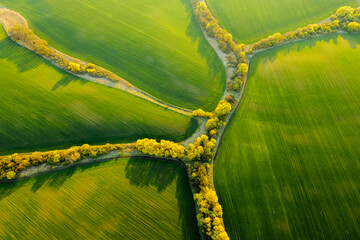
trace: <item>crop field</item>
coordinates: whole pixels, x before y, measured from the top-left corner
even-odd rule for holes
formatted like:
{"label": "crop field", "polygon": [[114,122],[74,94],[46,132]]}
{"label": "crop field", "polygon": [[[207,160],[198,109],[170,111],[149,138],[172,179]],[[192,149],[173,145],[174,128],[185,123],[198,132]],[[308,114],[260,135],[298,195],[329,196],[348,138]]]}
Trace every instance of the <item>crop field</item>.
{"label": "crop field", "polygon": [[37,1],[17,0],[2,0],[1,4],[22,14],[29,22],[31,28],[42,38],[47,40],[52,46],[65,53],[83,60],[92,62],[113,71],[141,89],[163,100],[176,105],[192,109],[202,108],[208,110],[213,110],[223,93],[225,80],[225,72],[220,60],[205,39],[201,30],[193,16],[190,1],[180,0],[142,0],[138,1],[112,0],[95,1],[69,0],[58,1],[48,0]]}
{"label": "crop field", "polygon": [[182,140],[194,131],[197,124],[190,120],[190,118],[168,110],[124,92],[80,79],[66,73],[54,67],[42,58],[12,42],[5,34],[1,27],[0,32],[0,100],[1,104],[0,125],[0,153],[19,151],[25,151],[30,149],[48,147],[54,148],[71,146],[75,144],[114,142],[129,142],[144,137],[152,137],[177,140]]}
{"label": "crop field", "polygon": [[284,33],[312,23],[316,23],[322,21],[335,12],[338,7],[348,5],[354,7],[360,4],[355,0],[280,0],[207,0],[208,5],[221,25],[231,33],[236,40],[243,43],[250,44],[277,32]]}
{"label": "crop field", "polygon": [[244,100],[240,106],[224,137],[214,169],[215,186],[224,210],[225,223],[231,239],[360,239],[360,173],[359,151],[360,147],[360,77],[360,33],[359,34],[336,35],[293,43],[259,53],[254,57],[251,68],[249,81]]}
{"label": "crop field", "polygon": [[180,164],[134,158],[132,159],[118,159],[86,166],[72,168],[12,183],[0,184],[0,239],[47,239],[51,238],[84,239],[199,239],[194,205],[185,170]]}

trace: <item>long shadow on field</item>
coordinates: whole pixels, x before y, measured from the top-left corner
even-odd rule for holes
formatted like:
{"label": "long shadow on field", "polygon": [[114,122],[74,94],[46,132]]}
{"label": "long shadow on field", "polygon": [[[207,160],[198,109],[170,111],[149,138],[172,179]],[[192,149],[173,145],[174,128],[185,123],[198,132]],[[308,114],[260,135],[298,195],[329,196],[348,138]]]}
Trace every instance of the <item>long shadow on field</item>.
{"label": "long shadow on field", "polygon": [[195,204],[190,187],[188,181],[188,177],[185,169],[183,168],[179,173],[177,180],[177,189],[176,196],[178,200],[179,212],[180,210],[179,217],[179,223],[182,226],[184,239],[200,239],[199,230],[197,226],[196,213],[195,208]]}
{"label": "long shadow on field", "polygon": [[197,52],[201,55],[202,58],[206,59],[206,62],[209,68],[209,74],[212,79],[214,77],[221,73],[221,79],[226,80],[226,74],[223,65],[219,64],[220,60],[215,52],[209,44],[204,36],[202,31],[196,20],[194,15],[192,6],[190,0],[180,0],[185,5],[186,11],[188,15],[188,19],[190,19],[189,25],[186,31],[186,35],[190,37],[193,43],[194,42],[198,41],[198,48]]}
{"label": "long shadow on field", "polygon": [[37,67],[45,61],[39,57],[34,53],[29,50],[26,49],[13,42],[10,38],[7,37],[0,41],[0,59],[5,59],[16,64],[17,68],[18,68],[19,72],[25,72]]}
{"label": "long shadow on field", "polygon": [[156,187],[159,192],[164,191],[175,179],[176,183],[176,196],[178,200],[179,212],[179,223],[182,227],[184,239],[200,239],[200,238],[197,226],[195,206],[190,187],[188,182],[186,170],[181,164],[174,162],[151,159],[131,158],[128,162],[125,168],[125,176],[130,180],[130,184],[139,187],[146,187],[151,186]]}
{"label": "long shadow on field", "polygon": [[62,74],[64,74],[62,78],[57,82],[56,83],[51,90],[54,91],[61,87],[63,88],[70,84],[70,83],[78,81],[83,85],[87,83],[88,81],[85,80],[80,78],[75,77],[70,74],[66,73],[66,72],[59,69],[58,71]]}
{"label": "long shadow on field", "polygon": [[[360,33],[346,33],[344,34],[333,34],[325,36],[313,38],[314,39],[306,39],[294,42],[289,42],[289,43],[266,50],[257,54],[257,58],[261,57],[261,62],[264,63],[268,62],[272,63],[275,62],[278,56],[278,52],[285,56],[290,53],[295,51],[300,52],[306,48],[310,49],[316,46],[317,42],[324,42],[328,43],[332,42],[336,45],[338,45],[339,37],[340,37],[347,41],[351,48],[357,48],[360,44]],[[250,67],[252,72],[256,72],[258,64],[254,64]]]}
{"label": "long shadow on field", "polygon": [[130,180],[130,184],[139,187],[143,187],[154,186],[160,192],[164,191],[175,179],[179,173],[179,169],[183,166],[174,167],[175,162],[168,162],[160,161],[155,159],[151,160],[147,160],[139,158],[130,158],[125,168],[125,177]]}

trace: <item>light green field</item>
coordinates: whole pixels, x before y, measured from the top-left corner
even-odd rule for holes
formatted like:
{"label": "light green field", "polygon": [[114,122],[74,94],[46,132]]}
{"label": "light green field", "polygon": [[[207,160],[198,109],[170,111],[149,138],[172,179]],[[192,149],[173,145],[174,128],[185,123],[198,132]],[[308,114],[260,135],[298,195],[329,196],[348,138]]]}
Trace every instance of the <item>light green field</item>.
{"label": "light green field", "polygon": [[244,100],[240,106],[224,137],[214,171],[215,186],[224,209],[225,223],[231,239],[360,239],[360,233],[360,143],[360,67],[360,34],[328,37],[289,44],[257,54],[252,62],[249,81]]}
{"label": "light green field", "polygon": [[220,0],[207,0],[208,5],[219,22],[223,27],[229,31],[238,42],[251,44],[276,32],[285,33],[307,25],[308,24],[320,22],[327,18],[336,11],[337,8],[346,5],[357,7],[359,3],[355,0]]}
{"label": "light green field", "polygon": [[199,239],[199,235],[196,220],[194,204],[187,178],[185,169],[180,164],[142,159],[119,159],[106,162],[63,170],[53,173],[39,176],[13,183],[0,183],[0,239],[150,239]]}
{"label": "light green field", "polygon": [[143,137],[152,137],[178,140],[182,140],[192,133],[197,124],[190,120],[190,118],[168,110],[122,91],[86,81],[72,76],[52,66],[40,57],[11,41],[0,28],[0,103],[0,155],[8,152],[32,150],[47,147],[67,147],[75,144],[117,142],[130,142]]}
{"label": "light green field", "polygon": [[194,109],[201,107],[207,110],[213,110],[217,104],[222,95],[225,84],[225,74],[222,64],[213,50],[206,41],[200,28],[193,17],[190,1],[186,0],[140,0],[136,1],[116,0],[104,0],[100,1],[92,0],[64,0],[60,1],[46,0],[35,1],[21,0],[1,0],[3,5],[21,13],[29,21],[30,25],[39,36],[45,39],[54,47],[69,55],[98,64],[118,74],[136,86],[163,100],[179,106]]}

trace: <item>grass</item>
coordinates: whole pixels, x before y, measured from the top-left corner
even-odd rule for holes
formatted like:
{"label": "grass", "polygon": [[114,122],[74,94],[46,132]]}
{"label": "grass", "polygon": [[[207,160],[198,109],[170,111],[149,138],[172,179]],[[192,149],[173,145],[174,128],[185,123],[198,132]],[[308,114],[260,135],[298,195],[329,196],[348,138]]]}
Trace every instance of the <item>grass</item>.
{"label": "grass", "polygon": [[1,4],[21,13],[29,22],[36,34],[45,39],[54,47],[72,56],[98,64],[118,74],[136,86],[163,100],[176,105],[192,109],[203,108],[207,110],[213,110],[221,97],[225,86],[225,72],[220,60],[207,42],[193,16],[190,1],[186,0],[142,0],[138,1],[112,0],[95,1],[69,0],[58,1],[48,0],[35,1],[19,0],[3,0]]}
{"label": "grass", "polygon": [[76,239],[199,239],[199,235],[196,220],[194,204],[187,178],[186,172],[182,165],[168,162],[132,158],[112,160],[106,162],[63,170],[53,173],[39,176],[13,183],[0,183],[0,239],[47,239],[51,238]]}
{"label": "grass", "polygon": [[307,25],[308,24],[320,22],[327,18],[336,11],[338,7],[347,5],[355,7],[359,5],[357,0],[300,0],[296,1],[282,0],[220,0],[206,0],[210,8],[221,25],[230,32],[237,41],[242,43],[251,44],[276,32],[285,33]]}
{"label": "grass", "polygon": [[214,169],[215,186],[224,210],[225,223],[231,239],[359,239],[360,235],[360,174],[359,156],[360,152],[360,69],[358,65],[360,58],[360,34],[336,35],[293,43],[259,53],[254,57],[250,72],[249,84],[243,100],[224,137]]}
{"label": "grass", "polygon": [[52,148],[65,147],[76,144],[91,143],[122,142],[130,142],[139,138],[148,137],[171,139],[178,141],[188,137],[196,129],[197,123],[191,120],[190,118],[168,110],[122,91],[86,81],[68,74],[54,67],[42,58],[12,42],[0,28],[0,100],[1,104],[0,111],[0,155],[16,151],[29,151],[34,149],[50,147]]}

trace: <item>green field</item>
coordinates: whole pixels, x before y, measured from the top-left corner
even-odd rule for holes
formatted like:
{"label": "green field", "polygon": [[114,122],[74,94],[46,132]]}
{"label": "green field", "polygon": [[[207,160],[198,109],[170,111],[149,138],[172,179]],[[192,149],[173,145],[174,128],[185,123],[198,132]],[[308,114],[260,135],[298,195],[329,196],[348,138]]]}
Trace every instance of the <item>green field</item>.
{"label": "green field", "polygon": [[1,104],[0,111],[0,154],[7,152],[31,150],[35,148],[50,147],[54,148],[86,143],[125,142],[133,141],[139,138],[147,137],[182,140],[194,131],[197,124],[190,120],[190,118],[168,110],[122,91],[86,81],[68,74],[54,67],[42,58],[12,42],[5,34],[1,27],[0,32],[0,100]]}
{"label": "green field", "polygon": [[185,170],[182,165],[174,163],[132,158],[134,159],[120,159],[79,167],[75,167],[13,183],[0,183],[0,239],[6,239],[147,239],[199,239],[199,235],[196,220],[194,204],[192,197]]}
{"label": "green field", "polygon": [[231,239],[360,239],[360,233],[360,115],[360,34],[336,35],[289,44],[257,54],[252,61],[249,81],[244,98],[224,137],[214,171],[215,186],[224,209],[225,223]]}
{"label": "green field", "polygon": [[347,5],[355,7],[359,5],[356,0],[220,0],[206,0],[215,17],[219,20],[220,25],[229,31],[237,41],[242,43],[251,44],[276,32],[285,33],[307,25],[308,24],[320,22],[327,18],[336,11],[338,7]]}
{"label": "green field", "polygon": [[100,1],[92,0],[64,0],[60,1],[46,0],[37,1],[19,0],[2,0],[1,4],[21,13],[29,21],[30,25],[39,36],[45,39],[54,47],[72,56],[98,64],[118,74],[139,88],[163,100],[179,106],[194,109],[201,107],[207,110],[213,110],[217,104],[222,95],[225,84],[225,73],[222,65],[216,54],[205,39],[201,30],[193,16],[190,1],[180,0],[143,0],[137,1],[115,0],[104,0]]}

